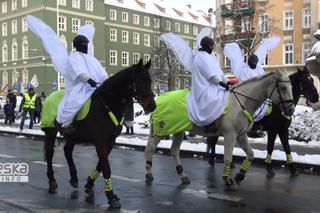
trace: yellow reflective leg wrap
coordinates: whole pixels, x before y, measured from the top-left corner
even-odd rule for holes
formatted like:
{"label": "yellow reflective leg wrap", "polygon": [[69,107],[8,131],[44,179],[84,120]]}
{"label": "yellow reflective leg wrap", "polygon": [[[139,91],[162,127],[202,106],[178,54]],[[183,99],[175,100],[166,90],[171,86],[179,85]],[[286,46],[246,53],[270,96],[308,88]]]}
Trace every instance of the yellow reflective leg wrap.
{"label": "yellow reflective leg wrap", "polygon": [[231,164],[227,164],[225,165],[224,166],[223,173],[223,177],[230,177],[231,175]]}
{"label": "yellow reflective leg wrap", "polygon": [[92,170],[89,176],[91,178],[89,179],[96,180],[97,178],[100,174],[100,171],[99,173],[96,168]]}
{"label": "yellow reflective leg wrap", "polygon": [[107,179],[105,179],[105,181],[104,188],[105,192],[109,192],[112,191],[112,185],[111,178]]}
{"label": "yellow reflective leg wrap", "polygon": [[246,159],[245,159],[242,164],[240,168],[241,171],[246,172],[248,172],[246,171],[250,168],[251,164],[251,161],[250,161]]}
{"label": "yellow reflective leg wrap", "polygon": [[272,162],[272,158],[270,154],[267,154],[265,161],[265,163],[267,163],[271,164]]}
{"label": "yellow reflective leg wrap", "polygon": [[288,154],[286,155],[287,159],[287,164],[293,163],[293,159],[291,154]]}

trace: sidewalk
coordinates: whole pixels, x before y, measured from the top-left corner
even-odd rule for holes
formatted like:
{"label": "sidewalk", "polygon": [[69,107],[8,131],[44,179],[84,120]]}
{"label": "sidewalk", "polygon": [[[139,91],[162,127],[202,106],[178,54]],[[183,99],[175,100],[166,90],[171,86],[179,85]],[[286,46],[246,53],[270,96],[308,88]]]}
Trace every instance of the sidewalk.
{"label": "sidewalk", "polygon": [[[291,144],[291,149],[294,161],[298,167],[308,173],[320,174],[320,163],[310,160],[311,157],[319,156],[320,148],[306,145],[301,145]],[[22,136],[43,141],[44,135],[38,124],[35,124],[33,129],[28,129],[29,120],[25,122],[24,130],[19,133],[19,121],[11,125],[5,124],[0,120],[0,134],[5,135],[11,135]],[[206,138],[199,136],[193,138],[189,137],[184,141],[181,147],[181,156],[188,157],[202,158],[207,159],[208,155],[206,152],[206,143],[205,145]],[[127,135],[121,134],[117,139],[116,145],[120,146],[129,147],[143,152],[147,142],[148,135],[144,134]],[[253,139],[249,138],[249,141],[255,153],[255,163],[264,164],[264,159],[266,151],[267,137],[257,139]],[[273,165],[282,167],[286,164],[284,152],[280,143],[275,143]],[[165,154],[170,155],[170,151],[171,141],[162,141],[159,145],[157,151]],[[216,151],[218,162],[223,160],[223,138],[220,136]],[[244,152],[238,148],[235,148],[234,157],[234,161],[242,161],[244,156]],[[301,156],[307,159],[307,163],[304,161],[300,162],[297,156]],[[279,159],[279,155],[283,156]]]}

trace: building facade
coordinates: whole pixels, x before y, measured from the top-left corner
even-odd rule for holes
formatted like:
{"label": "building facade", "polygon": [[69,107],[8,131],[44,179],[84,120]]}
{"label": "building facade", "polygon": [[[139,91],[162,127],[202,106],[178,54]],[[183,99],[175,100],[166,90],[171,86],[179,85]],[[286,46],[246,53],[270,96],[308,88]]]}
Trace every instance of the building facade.
{"label": "building facade", "polygon": [[[54,90],[64,88],[64,79],[55,71],[50,59],[43,48],[41,43],[27,27],[25,15],[34,15],[41,19],[55,30],[69,52],[73,49],[72,42],[79,27],[88,23],[94,25],[96,30],[93,43],[95,57],[97,58],[111,75],[135,63],[142,57],[145,61],[153,59],[152,73],[160,69],[162,62],[157,59],[160,46],[160,35],[165,32],[174,32],[184,37],[192,48],[196,48],[196,36],[202,27],[211,25],[206,17],[188,7],[177,6],[173,7],[161,1],[120,0],[26,0],[2,0],[0,4],[0,45],[1,49],[0,60],[0,82],[2,90],[11,88],[23,91],[32,77],[36,75],[40,85],[35,89],[39,93],[43,91],[47,94]],[[177,88],[190,87],[190,74],[185,72],[181,66],[179,72],[175,73],[171,83]],[[155,88],[163,90],[169,86],[156,83]]]}

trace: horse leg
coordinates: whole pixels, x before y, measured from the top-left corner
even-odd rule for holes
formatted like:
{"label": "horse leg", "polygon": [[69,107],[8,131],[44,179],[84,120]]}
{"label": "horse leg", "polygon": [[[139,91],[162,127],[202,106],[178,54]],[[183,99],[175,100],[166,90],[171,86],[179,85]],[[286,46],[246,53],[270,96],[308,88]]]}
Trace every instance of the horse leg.
{"label": "horse leg", "polygon": [[233,154],[233,150],[236,138],[234,132],[229,132],[225,134],[224,135],[224,164],[223,175],[222,175],[224,182],[225,180],[226,187],[231,189],[234,185],[234,182],[232,178],[231,177],[231,166]]}
{"label": "horse leg", "polygon": [[209,154],[208,161],[209,165],[214,166],[215,162],[216,155],[215,148],[218,141],[219,136],[213,136],[211,137],[207,137],[207,152],[209,152]]}
{"label": "horse leg", "polygon": [[299,174],[299,172],[296,166],[295,166],[292,158],[290,146],[288,140],[288,128],[284,128],[279,131],[279,136],[284,150],[286,154],[287,161],[287,165],[291,174],[291,176],[298,176]]}
{"label": "horse leg", "polygon": [[91,171],[89,176],[88,176],[86,185],[84,186],[85,190],[86,193],[91,196],[94,195],[94,183],[95,181],[99,176],[101,172],[101,166],[99,162],[98,162],[97,166]]}
{"label": "horse leg", "polygon": [[64,148],[64,154],[68,164],[69,168],[69,170],[71,178],[69,182],[72,187],[77,188],[78,188],[78,181],[77,172],[73,159],[72,155],[74,148],[75,144],[67,140],[65,145]]}
{"label": "horse leg", "polygon": [[243,150],[246,154],[246,158],[247,159],[243,160],[239,173],[236,174],[235,179],[236,183],[240,185],[240,184],[243,180],[254,159],[254,153],[251,146],[248,142],[248,139],[246,134],[239,136],[237,139],[238,144]]}
{"label": "horse leg", "polygon": [[274,129],[272,129],[268,131],[268,135],[267,150],[267,155],[265,161],[266,168],[267,172],[267,177],[270,178],[275,176],[275,173],[272,164],[272,154],[274,147],[275,140],[277,135],[277,131]]}
{"label": "horse leg", "polygon": [[151,183],[153,180],[154,179],[152,173],[152,160],[154,152],[155,151],[158,144],[159,144],[161,140],[162,139],[158,136],[153,135],[153,131],[151,127],[149,135],[148,142],[147,146],[146,146],[144,154],[146,162],[146,172],[145,176],[146,180],[147,183]]}
{"label": "horse leg", "polygon": [[182,183],[185,184],[190,184],[190,180],[188,176],[185,173],[183,169],[179,154],[180,154],[180,148],[184,135],[184,133],[173,134],[173,139],[171,149],[171,154],[176,164],[176,169],[177,173],[181,178]]}
{"label": "horse leg", "polygon": [[45,129],[44,130],[45,134],[44,145],[44,153],[45,161],[47,161],[47,176],[49,180],[48,182],[49,184],[48,192],[51,193],[56,193],[56,190],[58,187],[57,183],[54,177],[54,173],[52,163],[52,161],[54,153],[54,145],[56,137],[57,131],[56,129],[52,128],[47,128]]}
{"label": "horse leg", "polygon": [[113,193],[113,191],[111,179],[111,171],[110,164],[108,158],[108,154],[111,150],[115,140],[114,138],[112,143],[108,144],[108,146],[105,145],[105,141],[101,141],[100,143],[96,142],[96,150],[99,160],[99,164],[101,167],[102,173],[105,180],[104,185],[104,190],[106,195],[108,199],[109,208],[113,209],[117,209],[121,208],[121,204],[120,204],[118,196]]}

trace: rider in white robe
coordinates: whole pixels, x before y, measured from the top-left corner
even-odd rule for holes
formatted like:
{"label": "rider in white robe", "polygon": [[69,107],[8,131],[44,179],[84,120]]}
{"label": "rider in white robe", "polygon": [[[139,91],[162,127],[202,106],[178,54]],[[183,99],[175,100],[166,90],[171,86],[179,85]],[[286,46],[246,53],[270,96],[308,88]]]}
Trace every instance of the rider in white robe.
{"label": "rider in white robe", "polygon": [[[320,29],[319,29],[313,34],[314,38],[318,41],[316,42],[315,42],[310,51],[307,57],[308,58],[307,60],[312,57],[315,56],[319,55],[320,53]],[[317,60],[319,60],[318,58]]]}
{"label": "rider in white robe", "polygon": [[205,126],[210,124],[216,120],[223,112],[225,108],[227,101],[229,86],[228,81],[220,67],[215,56],[211,54],[213,50],[214,43],[212,39],[208,37],[204,37],[201,41],[201,47],[194,55],[192,69],[192,85],[191,92],[187,96],[187,108],[189,117],[192,122],[199,126]]}
{"label": "rider in white robe", "polygon": [[[263,40],[260,45],[254,53],[254,54],[250,55],[248,59],[248,63],[245,63],[243,57],[242,53],[238,44],[234,42],[226,44],[224,48],[224,53],[226,57],[228,57],[231,63],[231,70],[239,80],[239,81],[243,81],[253,77],[260,76],[266,73],[263,68],[263,64],[265,60],[268,50],[276,47],[280,41],[280,37],[272,37]],[[264,103],[255,113],[255,121],[259,121],[264,117],[265,113],[268,108],[268,105]]]}
{"label": "rider in white robe", "polygon": [[102,67],[101,63],[92,55],[88,54],[88,45],[89,41],[84,35],[79,35],[75,37],[73,44],[76,50],[72,51],[69,57],[69,61],[71,68],[64,76],[68,81],[64,96],[58,108],[57,122],[64,128],[68,127],[72,122],[76,114],[85,102],[93,93],[97,85],[103,83],[108,77],[106,70]]}

